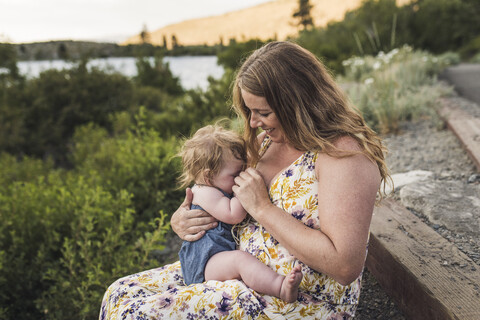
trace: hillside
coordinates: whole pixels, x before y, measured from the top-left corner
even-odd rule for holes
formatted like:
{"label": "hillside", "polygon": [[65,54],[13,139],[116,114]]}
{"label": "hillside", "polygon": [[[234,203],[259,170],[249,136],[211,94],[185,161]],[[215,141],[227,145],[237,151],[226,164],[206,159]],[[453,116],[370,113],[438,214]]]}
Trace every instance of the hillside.
{"label": "hillside", "polygon": [[[166,38],[167,44],[170,48],[172,35],[175,35],[180,45],[199,45],[203,44],[212,45],[220,43],[220,39],[226,44],[233,38],[239,41],[254,38],[265,40],[271,38],[282,40],[291,35],[295,35],[298,31],[297,22],[292,16],[298,7],[298,0],[276,0],[245,9],[227,13],[217,16],[189,20],[161,28],[150,33],[150,42],[155,45],[163,45],[163,38]],[[343,0],[339,1],[323,0],[313,0],[309,1],[313,5],[312,16],[316,26],[325,26],[329,21],[342,19],[346,11],[356,8],[361,4],[362,0]],[[141,37],[137,35],[126,40],[123,44],[136,44],[141,42]]]}

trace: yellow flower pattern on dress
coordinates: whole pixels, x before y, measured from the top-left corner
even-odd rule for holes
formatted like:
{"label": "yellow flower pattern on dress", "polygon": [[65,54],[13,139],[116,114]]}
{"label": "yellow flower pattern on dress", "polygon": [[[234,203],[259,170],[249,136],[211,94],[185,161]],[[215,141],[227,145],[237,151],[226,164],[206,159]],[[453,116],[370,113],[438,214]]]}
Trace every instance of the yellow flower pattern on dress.
{"label": "yellow flower pattern on dress", "polygon": [[[280,274],[286,275],[297,263],[302,266],[303,277],[298,298],[294,303],[286,303],[280,299],[258,293],[248,288],[242,281],[230,280],[224,282],[212,281],[185,286],[179,262],[125,277],[118,280],[109,287],[103,299],[100,315],[100,319],[237,319],[350,319],[354,315],[360,291],[361,275],[351,285],[343,286],[328,276],[318,273],[296,259],[258,223],[252,220],[246,225],[239,228],[239,249],[248,252]],[[276,178],[269,190],[269,195],[273,203],[309,227],[316,229],[320,228],[317,206],[317,180],[315,174],[315,162],[317,155],[311,152],[305,152]],[[267,149],[271,141],[267,137],[262,144],[261,154]]]}

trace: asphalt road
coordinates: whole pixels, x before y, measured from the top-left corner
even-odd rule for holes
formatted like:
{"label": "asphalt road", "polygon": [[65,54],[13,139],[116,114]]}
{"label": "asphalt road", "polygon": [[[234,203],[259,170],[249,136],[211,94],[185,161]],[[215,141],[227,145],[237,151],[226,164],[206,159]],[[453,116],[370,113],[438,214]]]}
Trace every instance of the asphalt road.
{"label": "asphalt road", "polygon": [[452,84],[457,92],[462,96],[480,105],[480,64],[463,63],[458,65],[447,68],[440,76],[440,78],[445,80]]}

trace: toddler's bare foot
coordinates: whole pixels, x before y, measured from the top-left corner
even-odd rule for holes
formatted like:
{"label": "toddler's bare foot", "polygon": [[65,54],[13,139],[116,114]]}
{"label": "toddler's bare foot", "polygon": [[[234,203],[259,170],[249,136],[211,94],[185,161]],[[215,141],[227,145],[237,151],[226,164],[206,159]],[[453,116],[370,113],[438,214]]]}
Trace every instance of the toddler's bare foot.
{"label": "toddler's bare foot", "polygon": [[301,266],[297,265],[286,275],[283,281],[280,291],[280,298],[285,301],[289,303],[296,301],[298,296],[298,289],[300,285],[303,275],[301,271]]}

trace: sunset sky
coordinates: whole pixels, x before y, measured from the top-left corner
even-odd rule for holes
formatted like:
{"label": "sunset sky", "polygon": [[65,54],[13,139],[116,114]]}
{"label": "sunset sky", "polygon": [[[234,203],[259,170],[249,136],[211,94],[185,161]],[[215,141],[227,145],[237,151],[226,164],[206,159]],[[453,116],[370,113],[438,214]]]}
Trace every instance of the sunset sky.
{"label": "sunset sky", "polygon": [[0,0],[0,42],[24,43],[29,42],[72,39],[71,40],[113,41],[112,42],[122,41],[129,37],[140,32],[145,24],[147,30],[152,31],[164,26],[189,19],[217,15],[267,2],[273,0]]}

